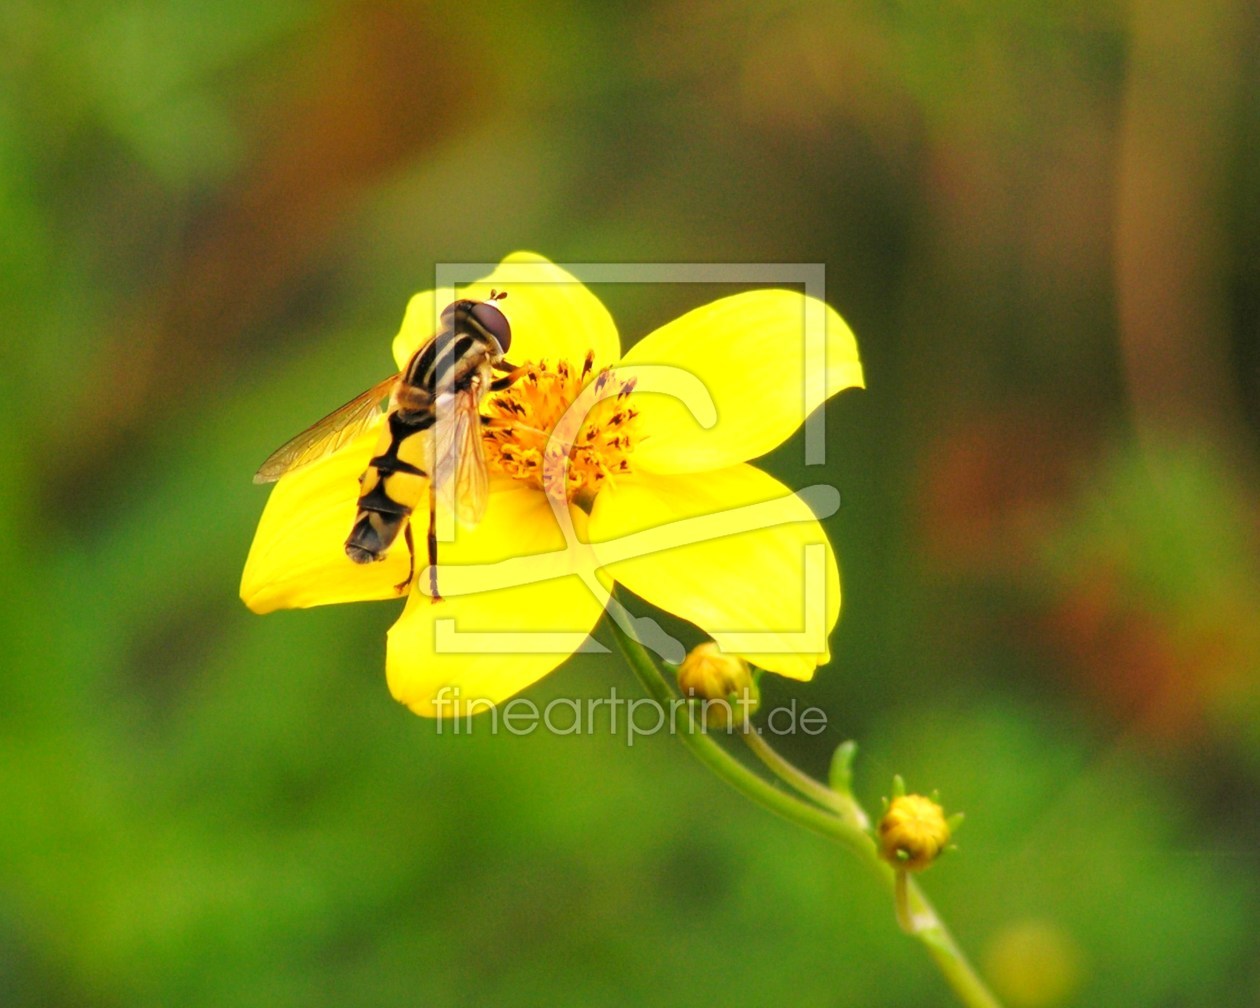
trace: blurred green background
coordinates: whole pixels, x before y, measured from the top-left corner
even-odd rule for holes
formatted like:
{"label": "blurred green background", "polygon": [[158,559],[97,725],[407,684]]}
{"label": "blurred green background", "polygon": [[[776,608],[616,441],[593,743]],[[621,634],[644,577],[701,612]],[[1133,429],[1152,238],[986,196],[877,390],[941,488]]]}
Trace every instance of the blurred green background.
{"label": "blurred green background", "polygon": [[[828,471],[845,504],[829,523],[847,592],[831,665],[811,684],[767,683],[770,700],[823,706],[829,730],[784,746],[816,774],[842,739],[859,740],[858,791],[875,808],[895,772],[968,814],[960,849],[926,876],[926,887],[1011,1006],[1260,1005],[1260,571],[1256,496],[1260,355],[1260,12],[1244,0],[1132,2],[564,3],[188,3],[10,0],[0,11],[0,272],[4,309],[0,525],[5,591],[0,717],[0,1005],[770,1004],[901,1007],[952,1003],[920,947],[897,932],[886,894],[837,849],[745,803],[668,738],[443,735],[390,700],[383,678],[384,635],[399,607],[383,603],[254,617],[237,601],[237,580],[265,495],[249,477],[277,443],[389,370],[388,347],[409,294],[430,285],[435,261],[489,261],[525,247],[561,262],[825,262],[830,298],[857,331],[870,385],[828,407]],[[600,289],[629,340],[720,292],[673,285]],[[529,697],[639,693],[615,662],[570,661]],[[796,438],[761,464],[791,483],[817,482]]]}

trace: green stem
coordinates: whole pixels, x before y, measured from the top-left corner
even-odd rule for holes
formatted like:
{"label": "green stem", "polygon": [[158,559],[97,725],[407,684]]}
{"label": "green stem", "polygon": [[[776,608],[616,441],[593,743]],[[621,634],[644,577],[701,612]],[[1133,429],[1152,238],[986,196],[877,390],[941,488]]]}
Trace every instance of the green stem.
{"label": "green stem", "polygon": [[874,843],[867,834],[848,825],[831,812],[803,802],[769,782],[736,759],[707,733],[695,729],[688,704],[672,690],[661,674],[653,659],[641,646],[617,627],[615,636],[625,658],[649,694],[670,715],[673,731],[698,758],[721,778],[758,804],[817,833],[830,837],[861,856],[868,850],[874,856]]}
{"label": "green stem", "polygon": [[[913,936],[923,943],[939,969],[964,1005],[974,1008],[1001,1008],[1000,1003],[977,973],[949,930],[915,881],[907,878],[905,883],[909,917],[914,926]],[[881,862],[893,879],[894,887],[896,872]]]}
{"label": "green stem", "polygon": [[918,886],[906,877],[898,882],[899,873],[880,858],[872,836],[854,823],[865,821],[865,814],[851,797],[831,790],[787,762],[758,735],[744,733],[750,748],[781,778],[809,801],[779,788],[735,758],[711,736],[693,724],[689,707],[665,679],[652,655],[614,624],[614,634],[622,653],[650,696],[668,713],[674,731],[697,758],[730,785],[755,802],[785,818],[837,842],[856,856],[881,879],[897,902],[898,918],[909,934],[921,941],[962,1003],[970,1008],[1000,1008],[1000,1004],[987,988]]}
{"label": "green stem", "polygon": [[838,815],[851,826],[863,832],[869,827],[869,821],[864,811],[851,796],[832,789],[802,771],[783,757],[767,743],[757,729],[750,728],[740,734],[747,746],[778,777],[805,797]]}

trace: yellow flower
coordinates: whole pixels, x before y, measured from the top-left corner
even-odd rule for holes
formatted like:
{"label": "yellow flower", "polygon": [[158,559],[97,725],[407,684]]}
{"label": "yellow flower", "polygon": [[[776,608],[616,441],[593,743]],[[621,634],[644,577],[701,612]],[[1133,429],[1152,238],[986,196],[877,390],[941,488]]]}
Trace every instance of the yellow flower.
{"label": "yellow flower", "polygon": [[[810,507],[778,481],[746,463],[784,441],[828,396],[864,382],[853,335],[835,310],[790,290],[759,290],[727,297],[693,311],[650,334],[622,356],[614,321],[597,297],[570,273],[534,254],[516,252],[484,279],[454,294],[485,301],[493,290],[509,292],[498,306],[511,323],[510,361],[526,370],[506,391],[487,395],[481,411],[494,420],[482,435],[491,488],[484,518],[473,528],[458,527],[439,547],[440,604],[425,595],[423,528],[417,528],[418,568],[405,608],[388,635],[386,674],[393,695],[419,714],[439,716],[453,699],[485,708],[534,683],[581,646],[603,650],[586,639],[609,600],[610,580],[700,627],[726,651],[790,678],[807,679],[828,659],[827,637],[839,614],[840,590],[834,554]],[[343,553],[360,485],[380,431],[374,427],[322,460],[284,476],[275,487],[260,522],[242,577],[241,598],[255,611],[392,597],[407,573],[407,550],[400,541],[379,564],[355,565]],[[399,368],[434,329],[441,305],[430,291],[412,298],[392,350]]]}

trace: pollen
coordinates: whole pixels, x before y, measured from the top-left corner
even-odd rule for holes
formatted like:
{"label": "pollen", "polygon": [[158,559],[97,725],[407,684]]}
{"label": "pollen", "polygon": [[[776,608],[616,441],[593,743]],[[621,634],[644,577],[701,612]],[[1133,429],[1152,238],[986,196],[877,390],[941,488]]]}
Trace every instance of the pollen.
{"label": "pollen", "polygon": [[[594,353],[588,353],[580,368],[565,360],[524,364],[512,385],[488,398],[483,444],[490,473],[523,481],[552,493],[545,482],[554,482],[554,473],[564,472],[564,493],[568,500],[587,510],[601,486],[631,472],[629,458],[636,440],[635,421],[638,412],[628,402],[635,380],[619,380],[611,367],[594,373]],[[562,468],[567,450],[567,472]]]}

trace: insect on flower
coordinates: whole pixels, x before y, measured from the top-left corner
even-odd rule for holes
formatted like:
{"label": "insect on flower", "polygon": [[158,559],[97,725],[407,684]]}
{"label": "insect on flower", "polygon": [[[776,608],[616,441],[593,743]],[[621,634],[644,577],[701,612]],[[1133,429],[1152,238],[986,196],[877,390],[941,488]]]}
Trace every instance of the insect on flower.
{"label": "insect on flower", "polygon": [[356,518],[344,546],[348,558],[360,564],[383,560],[401,531],[411,559],[407,578],[395,587],[404,594],[415,576],[415,550],[410,518],[427,493],[429,520],[427,550],[432,601],[438,601],[436,515],[439,499],[464,525],[477,525],[485,511],[489,480],[481,440],[483,421],[478,408],[485,393],[508,388],[518,371],[503,359],[511,344],[511,325],[494,302],[506,298],[506,292],[492,291],[487,301],[457,300],[442,311],[440,328],[414,352],[401,372],[384,379],[285,443],[263,462],[253,481],[267,484],[338,450],[378,421],[380,401],[388,395],[387,417],[374,454],[361,476]]}
{"label": "insect on flower", "polygon": [[[390,351],[401,374],[396,406],[408,405],[403,390],[417,385],[435,405],[436,429],[422,436],[366,405],[361,427],[342,428],[325,456],[280,480],[267,501],[242,572],[240,597],[255,612],[398,597],[396,583],[409,572],[400,543],[378,563],[347,563],[344,544],[354,509],[379,541],[381,527],[400,535],[407,521],[396,507],[363,509],[378,481],[390,501],[421,510],[430,489],[424,478],[380,461],[392,457],[433,474],[439,533],[447,519],[461,522],[460,534],[441,544],[443,605],[430,605],[431,579],[422,574],[387,637],[385,670],[392,695],[420,715],[442,717],[455,690],[464,709],[501,703],[547,674],[580,648],[610,604],[611,583],[696,626],[723,649],[775,674],[807,681],[829,657],[828,638],[842,605],[838,565],[814,504],[751,463],[790,437],[814,410],[841,390],[864,384],[854,335],[834,308],[799,291],[777,288],[744,291],[700,305],[625,348],[611,314],[592,290],[566,269],[531,252],[517,252],[449,296],[423,290],[410,299]],[[457,337],[435,381],[425,384],[426,358],[439,308],[458,298],[471,306],[436,327]],[[442,435],[442,404],[459,401],[468,438],[480,427],[480,445],[457,449],[455,437]],[[460,520],[460,501],[477,501],[481,450],[484,454],[488,502],[475,528]],[[511,323],[510,367],[489,340],[493,310]],[[384,542],[358,542],[382,551]]]}

